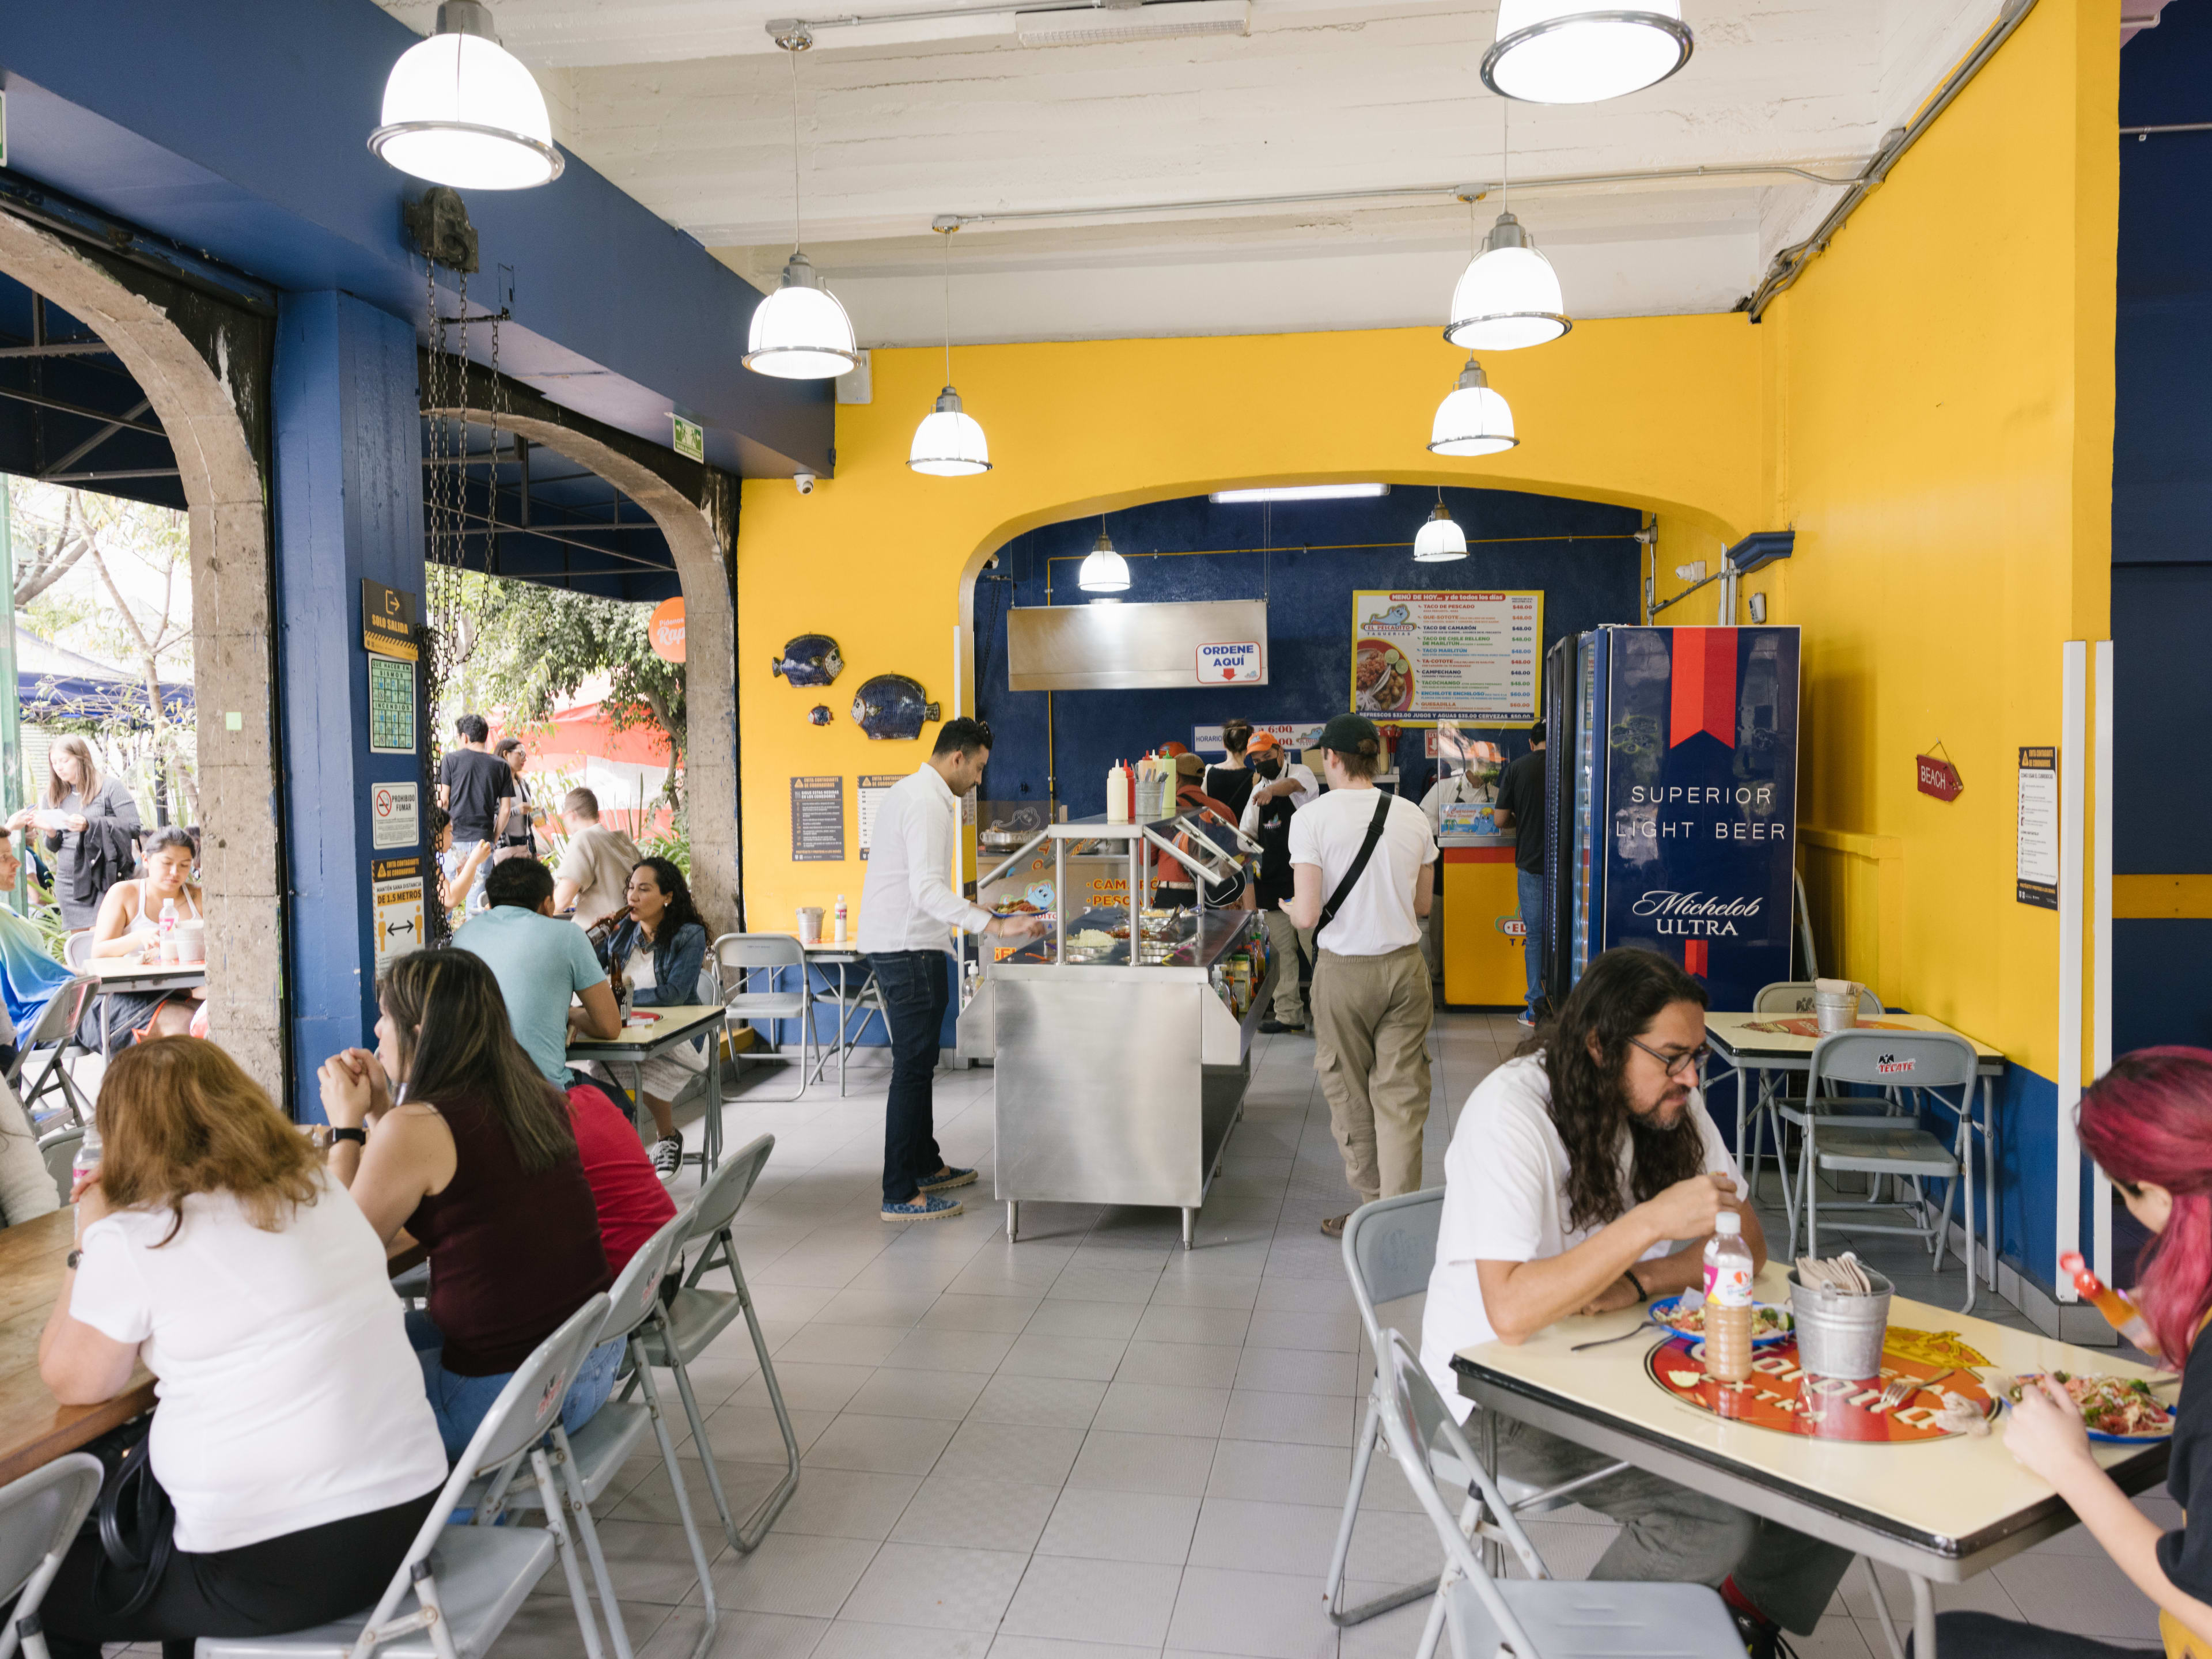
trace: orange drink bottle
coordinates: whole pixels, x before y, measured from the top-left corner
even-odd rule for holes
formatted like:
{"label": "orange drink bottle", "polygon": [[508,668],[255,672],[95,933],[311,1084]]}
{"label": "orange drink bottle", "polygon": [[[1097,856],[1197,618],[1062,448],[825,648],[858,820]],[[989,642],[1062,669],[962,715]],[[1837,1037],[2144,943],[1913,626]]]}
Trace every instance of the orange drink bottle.
{"label": "orange drink bottle", "polygon": [[1704,1258],[1705,1286],[1704,1364],[1708,1377],[1720,1382],[1741,1383],[1751,1376],[1753,1261],[1750,1248],[1742,1237],[1740,1214],[1724,1210],[1717,1217],[1715,1235],[1706,1247]]}
{"label": "orange drink bottle", "polygon": [[2130,1302],[2099,1279],[2079,1252],[2067,1252],[2059,1258],[2060,1267],[2070,1276],[2080,1295],[2091,1301],[2115,1330],[2142,1352],[2155,1355],[2160,1352],[2147,1324]]}

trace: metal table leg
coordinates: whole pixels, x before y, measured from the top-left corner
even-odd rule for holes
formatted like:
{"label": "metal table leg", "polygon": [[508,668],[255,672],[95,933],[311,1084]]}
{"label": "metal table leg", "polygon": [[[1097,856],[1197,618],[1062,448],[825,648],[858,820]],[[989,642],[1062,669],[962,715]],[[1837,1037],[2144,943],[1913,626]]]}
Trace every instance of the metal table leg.
{"label": "metal table leg", "polygon": [[1874,1601],[1877,1617],[1889,1651],[1890,1659],[1906,1659],[1903,1644],[1885,1598],[1873,1562],[1862,1555],[1856,1559]]}
{"label": "metal table leg", "polygon": [[1007,1233],[1009,1243],[1016,1242],[1018,1237],[1019,1200],[1006,1200]]}
{"label": "metal table leg", "polygon": [[1911,1577],[1914,1609],[1912,1644],[1914,1659],[1937,1659],[1938,1647],[1936,1613],[1933,1603],[1932,1584],[1927,1580],[1916,1575]]}
{"label": "metal table leg", "polygon": [[1195,1220],[1198,1212],[1195,1208],[1185,1207],[1181,1210],[1181,1226],[1182,1247],[1187,1251],[1193,1248]]}

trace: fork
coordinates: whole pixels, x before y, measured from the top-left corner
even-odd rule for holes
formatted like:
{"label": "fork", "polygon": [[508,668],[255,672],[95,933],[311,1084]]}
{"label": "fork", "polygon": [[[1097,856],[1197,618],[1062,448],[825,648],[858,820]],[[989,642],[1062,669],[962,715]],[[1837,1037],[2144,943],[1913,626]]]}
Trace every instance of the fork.
{"label": "fork", "polygon": [[1575,1353],[1626,1340],[1650,1329],[1672,1329],[1655,1319],[1647,1318],[1642,1322],[1629,1330],[1610,1337],[1593,1340],[1571,1346],[1568,1352]]}
{"label": "fork", "polygon": [[1915,1394],[1923,1390],[1936,1391],[1938,1385],[1959,1373],[1955,1367],[1923,1380],[1907,1376],[1896,1378],[1886,1388],[1874,1411],[1884,1413],[1893,1411]]}

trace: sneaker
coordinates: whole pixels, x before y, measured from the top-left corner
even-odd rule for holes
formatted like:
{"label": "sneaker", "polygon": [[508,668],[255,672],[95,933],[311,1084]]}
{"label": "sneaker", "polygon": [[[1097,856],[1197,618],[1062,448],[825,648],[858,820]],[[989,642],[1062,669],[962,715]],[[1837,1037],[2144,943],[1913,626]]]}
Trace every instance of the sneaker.
{"label": "sneaker", "polygon": [[1320,1223],[1320,1231],[1326,1237],[1332,1238],[1340,1238],[1349,1218],[1349,1212],[1324,1219]]}
{"label": "sneaker", "polygon": [[1516,1024],[1522,1027],[1533,1029],[1536,1023],[1534,1018],[1527,1009],[1523,1008],[1516,1014]]}
{"label": "sneaker", "polygon": [[963,1212],[963,1206],[958,1200],[936,1196],[925,1190],[919,1193],[915,1200],[905,1204],[883,1204],[880,1212],[881,1219],[886,1222],[901,1222],[933,1220],[958,1215]]}
{"label": "sneaker", "polygon": [[947,1165],[942,1172],[917,1183],[920,1193],[926,1195],[973,1183],[979,1178],[975,1169],[963,1169]]}
{"label": "sneaker", "polygon": [[680,1173],[683,1159],[683,1141],[680,1133],[659,1139],[651,1150],[651,1160],[656,1173],[664,1182],[672,1182]]}
{"label": "sneaker", "polygon": [[1261,1033],[1272,1035],[1290,1034],[1304,1034],[1308,1028],[1301,1024],[1289,1024],[1270,1018],[1261,1022],[1258,1029]]}

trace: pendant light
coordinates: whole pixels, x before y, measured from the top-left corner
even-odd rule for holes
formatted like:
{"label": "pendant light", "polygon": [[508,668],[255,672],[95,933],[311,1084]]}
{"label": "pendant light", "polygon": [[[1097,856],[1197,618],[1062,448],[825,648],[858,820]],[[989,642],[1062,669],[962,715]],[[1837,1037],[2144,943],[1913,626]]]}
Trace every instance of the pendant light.
{"label": "pendant light", "polygon": [[1088,593],[1120,593],[1127,591],[1131,584],[1127,561],[1113,548],[1102,516],[1101,530],[1091,552],[1086,556],[1079,569],[1079,588]]}
{"label": "pendant light", "polygon": [[816,380],[843,375],[858,365],[856,342],[850,319],[837,300],[821,286],[801,247],[800,222],[799,108],[796,70],[798,54],[811,46],[811,36],[802,27],[775,37],[777,45],[788,53],[792,73],[794,238],[794,252],[782,271],[781,285],[755,308],[749,329],[747,350],[741,361],[746,368],[777,379]]}
{"label": "pendant light", "polygon": [[991,470],[988,442],[980,423],[964,412],[958,395],[951,382],[950,357],[949,252],[951,234],[960,228],[957,218],[939,218],[932,228],[945,237],[945,384],[931,412],[918,424],[910,447],[909,467],[917,472],[940,477],[975,476]]}
{"label": "pendant light", "polygon": [[[1510,209],[1510,106],[1502,103],[1500,216],[1455,287],[1444,337],[1452,345],[1471,351],[1513,350],[1542,344],[1560,337],[1571,328],[1557,273]],[[1470,190],[1462,198],[1468,201],[1472,227],[1475,193]]]}
{"label": "pendant light", "polygon": [[434,32],[399,57],[389,74],[383,96],[380,124],[367,141],[374,152],[400,171],[434,183],[462,189],[517,189],[544,185],[561,176],[565,159],[553,143],[544,99],[528,69],[500,46],[489,9],[478,0],[445,0],[437,9]]}
{"label": "pendant light", "polygon": [[1413,542],[1413,559],[1421,562],[1440,562],[1463,559],[1468,555],[1464,531],[1451,519],[1442,500],[1439,487],[1437,504],[1431,516],[1421,526]]}
{"label": "pendant light", "polygon": [[1623,96],[1662,82],[1686,64],[1695,46],[1692,34],[1682,20],[1680,0],[1643,0],[1624,8],[1589,5],[1586,0],[1501,0],[1497,40],[1480,65],[1481,80],[1493,91],[1506,98],[1553,105],[1589,103]]}
{"label": "pendant light", "polygon": [[1504,397],[1491,388],[1479,363],[1470,357],[1456,384],[1436,410],[1429,449],[1436,454],[1455,457],[1484,456],[1501,453],[1517,445],[1511,411]]}

